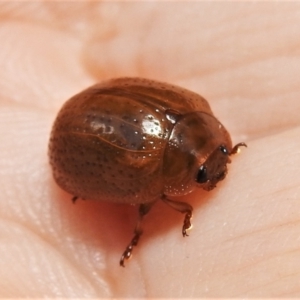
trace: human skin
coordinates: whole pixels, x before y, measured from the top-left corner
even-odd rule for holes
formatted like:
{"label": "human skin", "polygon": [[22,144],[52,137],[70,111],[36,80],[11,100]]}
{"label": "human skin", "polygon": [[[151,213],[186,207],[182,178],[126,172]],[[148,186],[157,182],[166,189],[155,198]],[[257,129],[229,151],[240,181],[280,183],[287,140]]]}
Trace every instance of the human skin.
{"label": "human skin", "polygon": [[[300,76],[299,35],[300,3],[252,2],[169,2],[92,3],[35,2],[21,3],[8,2],[0,4],[0,73],[0,130],[1,135],[0,166],[1,193],[0,202],[0,297],[164,297],[300,297],[300,236],[300,177],[299,173],[300,157]],[[184,239],[180,233],[184,216],[158,201],[144,221],[144,234],[124,269],[119,266],[120,256],[131,238],[137,215],[137,207],[90,201],[79,201],[74,205],[71,201],[72,196],[61,190],[54,182],[47,156],[48,139],[55,116],[65,100],[85,88],[101,80],[121,76],[140,76],[173,83],[197,92],[208,100],[214,113],[231,134],[233,143],[246,142],[249,146],[233,157],[226,179],[210,192],[199,190],[181,199],[194,206],[193,228]]]}

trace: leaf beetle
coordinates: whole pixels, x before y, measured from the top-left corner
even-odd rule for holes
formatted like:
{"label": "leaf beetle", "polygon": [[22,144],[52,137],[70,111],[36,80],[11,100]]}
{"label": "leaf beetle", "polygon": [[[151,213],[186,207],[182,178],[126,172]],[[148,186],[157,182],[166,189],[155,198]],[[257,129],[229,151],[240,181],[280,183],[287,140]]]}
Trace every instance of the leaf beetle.
{"label": "leaf beetle", "polygon": [[122,255],[119,264],[124,267],[124,261],[130,257],[134,246],[136,246],[142,233],[141,221],[156,201],[160,199],[176,210],[185,214],[182,230],[183,236],[187,236],[187,230],[191,227],[192,207],[189,203],[173,200],[178,196],[186,195],[198,187],[208,190],[213,189],[219,181],[224,179],[227,173],[227,164],[231,162],[229,156],[236,153],[241,146],[246,146],[246,143],[239,143],[233,147],[230,136],[222,124],[215,118],[207,101],[199,95],[183,88],[169,84],[142,78],[117,78],[97,84],[74,96],[63,105],[53,125],[49,145],[49,158],[55,180],[60,187],[74,196],[74,202],[77,198],[139,205],[139,217],[134,232],[134,236]]}

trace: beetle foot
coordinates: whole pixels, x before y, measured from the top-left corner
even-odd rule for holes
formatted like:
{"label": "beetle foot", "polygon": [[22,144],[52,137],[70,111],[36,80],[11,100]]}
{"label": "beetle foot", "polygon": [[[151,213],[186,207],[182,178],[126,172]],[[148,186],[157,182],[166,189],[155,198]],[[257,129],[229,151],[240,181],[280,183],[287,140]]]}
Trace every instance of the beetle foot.
{"label": "beetle foot", "polygon": [[124,261],[129,259],[131,257],[133,249],[133,247],[137,245],[140,237],[142,233],[143,232],[140,232],[136,234],[135,235],[128,246],[126,248],[121,257],[120,262],[120,266],[125,267],[124,262]]}
{"label": "beetle foot", "polygon": [[188,236],[187,231],[189,229],[192,227],[191,221],[193,208],[191,205],[185,202],[183,202],[171,200],[167,198],[163,195],[162,199],[163,201],[174,209],[182,213],[185,213],[184,223],[183,224],[182,231],[183,237]]}
{"label": "beetle foot", "polygon": [[183,237],[188,236],[189,236],[186,231],[192,227],[191,221],[192,215],[192,211],[190,211],[186,213],[183,225],[182,230]]}
{"label": "beetle foot", "polygon": [[230,152],[230,155],[238,153],[240,147],[242,146],[247,147],[246,143],[242,142],[237,144],[232,148],[231,154]]}

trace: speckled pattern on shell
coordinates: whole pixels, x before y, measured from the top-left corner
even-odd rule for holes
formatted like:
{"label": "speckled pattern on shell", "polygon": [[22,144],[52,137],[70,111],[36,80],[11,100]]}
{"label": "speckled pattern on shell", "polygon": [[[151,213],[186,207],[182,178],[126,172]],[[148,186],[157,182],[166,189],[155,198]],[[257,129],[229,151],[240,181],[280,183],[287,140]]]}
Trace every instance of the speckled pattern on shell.
{"label": "speckled pattern on shell", "polygon": [[49,147],[50,162],[52,166],[55,180],[63,189],[80,198],[125,203],[144,203],[153,201],[164,194],[163,161],[166,148],[174,125],[166,116],[166,110],[171,109],[186,114],[197,111],[213,116],[207,101],[197,94],[182,88],[168,84],[140,78],[120,78],[107,81],[93,86],[76,95],[66,102],[60,111],[54,124],[51,135]]}

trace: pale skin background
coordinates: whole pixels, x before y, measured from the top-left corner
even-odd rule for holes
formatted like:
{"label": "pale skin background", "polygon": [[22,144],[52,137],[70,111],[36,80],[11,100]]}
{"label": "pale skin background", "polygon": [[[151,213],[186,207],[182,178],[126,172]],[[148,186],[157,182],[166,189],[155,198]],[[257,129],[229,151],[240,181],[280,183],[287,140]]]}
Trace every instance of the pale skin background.
{"label": "pale skin background", "polygon": [[[30,2],[21,4],[1,2],[0,7],[0,73],[1,177],[0,220],[0,297],[7,297],[218,297],[289,297],[300,296],[300,92],[300,3],[226,2],[186,2],[96,3]],[[198,191],[185,199],[194,206],[193,229],[187,239],[181,236],[182,216],[159,201],[144,221],[144,235],[124,269],[118,265],[120,256],[131,237],[136,218],[136,208],[89,201],[72,204],[70,195],[60,190],[53,181],[47,157],[47,145],[52,123],[63,102],[76,93],[100,80],[118,76],[140,76],[178,84],[199,93],[209,101],[215,114],[230,132],[234,143],[244,141],[249,145],[232,159],[227,178],[212,192]]]}

